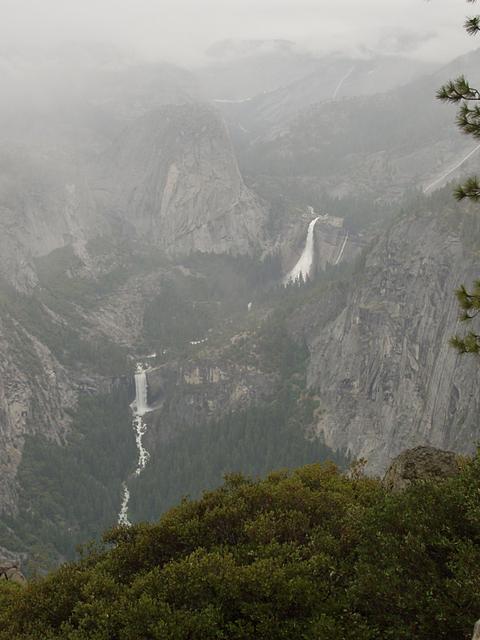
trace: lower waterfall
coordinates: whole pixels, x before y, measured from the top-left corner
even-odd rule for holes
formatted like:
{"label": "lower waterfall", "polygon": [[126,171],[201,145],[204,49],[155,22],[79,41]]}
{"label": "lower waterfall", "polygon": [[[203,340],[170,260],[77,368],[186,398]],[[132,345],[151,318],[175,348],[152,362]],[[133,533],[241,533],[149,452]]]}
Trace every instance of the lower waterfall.
{"label": "lower waterfall", "polygon": [[[148,388],[146,372],[148,367],[141,362],[137,362],[134,379],[135,379],[135,399],[130,405],[133,415],[132,425],[133,425],[138,456],[137,464],[134,473],[135,476],[139,476],[148,462],[149,454],[143,444],[143,437],[147,431],[147,426],[143,419],[144,415],[152,410],[148,405],[147,397],[148,393]],[[131,524],[128,518],[128,509],[130,496],[127,481],[123,482],[123,494],[121,506],[118,518],[118,524],[128,526]]]}

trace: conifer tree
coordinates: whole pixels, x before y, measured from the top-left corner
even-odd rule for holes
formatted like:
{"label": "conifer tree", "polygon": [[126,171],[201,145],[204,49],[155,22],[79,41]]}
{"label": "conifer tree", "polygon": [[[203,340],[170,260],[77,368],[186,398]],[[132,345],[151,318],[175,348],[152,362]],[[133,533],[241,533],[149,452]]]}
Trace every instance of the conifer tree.
{"label": "conifer tree", "polygon": [[[459,108],[457,115],[457,124],[464,133],[480,140],[480,91],[470,85],[467,79],[462,75],[456,79],[449,81],[439,89],[436,97],[442,101],[457,104]],[[456,292],[461,312],[460,320],[470,323],[480,312],[480,280],[476,280],[471,289],[467,290],[463,284]],[[451,340],[451,344],[461,353],[480,353],[480,334],[470,330],[465,336],[454,336]],[[478,177],[474,176],[467,179],[464,183],[457,186],[454,193],[457,200],[469,199],[475,202],[480,201],[480,182]],[[480,31],[480,15],[475,15],[467,18],[464,24],[465,29],[469,35],[477,35]],[[467,2],[473,4],[477,0],[467,0]]]}

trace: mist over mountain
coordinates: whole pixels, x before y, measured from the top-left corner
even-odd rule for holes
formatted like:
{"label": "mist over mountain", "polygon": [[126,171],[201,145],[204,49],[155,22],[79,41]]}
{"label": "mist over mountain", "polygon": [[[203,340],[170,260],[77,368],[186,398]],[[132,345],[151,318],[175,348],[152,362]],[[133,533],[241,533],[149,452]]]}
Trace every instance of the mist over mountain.
{"label": "mist over mountain", "polygon": [[[480,150],[477,140],[458,131],[453,109],[434,97],[442,83],[463,73],[477,87],[480,51],[451,40],[451,58],[435,49],[456,11],[442,7],[431,25],[400,19],[401,7],[392,6],[393,28],[380,11],[361,38],[362,17],[352,5],[349,25],[340,25],[334,5],[320,15],[312,2],[301,2],[296,12],[258,8],[256,28],[250,27],[240,6],[227,15],[216,2],[218,29],[192,8],[188,19],[200,21],[189,45],[174,42],[179,15],[173,7],[154,41],[160,18],[156,8],[134,12],[123,2],[108,13],[118,29],[101,21],[90,25],[88,5],[79,10],[79,41],[67,44],[57,35],[45,43],[56,21],[41,23],[37,40],[28,37],[32,25],[0,48],[0,463],[0,559],[20,566],[27,575],[42,575],[75,558],[76,548],[115,526],[112,557],[150,526],[137,523],[177,517],[168,557],[180,536],[203,540],[194,528],[195,499],[229,479],[207,502],[251,482],[253,494],[301,477],[286,499],[291,500],[310,472],[323,481],[348,510],[343,528],[353,538],[355,511],[392,503],[379,482],[394,457],[411,447],[436,447],[471,457],[480,438],[477,359],[460,355],[448,342],[461,328],[455,289],[476,280],[480,231],[475,202],[454,201],[454,184],[477,172]],[[333,538],[305,538],[305,505],[288,505],[284,529],[265,512],[229,545],[249,545],[250,527],[267,540],[330,548]],[[340,471],[295,471],[292,477],[275,472],[333,460]],[[67,35],[73,27],[60,6],[52,13]],[[470,472],[462,466],[462,480],[452,481],[451,492],[462,492]],[[238,523],[236,502],[231,511],[222,503],[224,521]],[[255,478],[271,474],[265,484],[239,479],[239,473]],[[12,30],[19,28],[11,5]],[[130,32],[120,21],[131,17]]]}

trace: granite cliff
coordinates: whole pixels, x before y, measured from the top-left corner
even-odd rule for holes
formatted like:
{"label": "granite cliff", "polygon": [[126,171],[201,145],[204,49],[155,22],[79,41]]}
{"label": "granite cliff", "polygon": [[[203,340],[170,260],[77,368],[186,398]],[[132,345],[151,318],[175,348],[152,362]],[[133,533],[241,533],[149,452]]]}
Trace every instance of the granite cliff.
{"label": "granite cliff", "polygon": [[207,105],[166,106],[151,112],[136,121],[118,138],[93,167],[94,194],[100,211],[108,217],[124,224],[126,230],[145,238],[171,255],[184,255],[194,251],[239,254],[262,252],[267,241],[264,228],[267,212],[256,196],[245,186],[225,127],[218,113]]}
{"label": "granite cliff", "polygon": [[[477,390],[480,382],[480,373],[476,359],[460,357],[449,345],[449,339],[458,329],[458,310],[453,291],[462,282],[470,282],[478,273],[475,246],[478,230],[471,214],[451,205],[443,205],[440,193],[437,198],[416,204],[417,212],[401,215],[365,252],[362,267],[346,295],[346,304],[337,315],[315,331],[307,330],[311,357],[308,375],[309,386],[320,395],[323,410],[316,427],[317,432],[331,448],[347,451],[351,456],[367,458],[371,473],[384,470],[390,459],[404,449],[415,445],[426,444],[459,452],[471,452],[479,436],[478,414],[479,406]],[[449,193],[443,192],[447,202]]]}

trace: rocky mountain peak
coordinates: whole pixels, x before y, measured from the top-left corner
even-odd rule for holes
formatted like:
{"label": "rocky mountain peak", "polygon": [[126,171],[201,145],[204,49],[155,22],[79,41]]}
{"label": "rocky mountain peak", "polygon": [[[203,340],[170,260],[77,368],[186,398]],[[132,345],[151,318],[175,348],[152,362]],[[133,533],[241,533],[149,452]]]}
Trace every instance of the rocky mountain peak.
{"label": "rocky mountain peak", "polygon": [[140,118],[130,125],[102,157],[95,169],[102,177],[96,182],[95,193],[101,211],[122,221],[133,233],[150,240],[170,254],[185,254],[195,251],[221,253],[250,253],[261,245],[264,238],[263,225],[266,213],[258,199],[246,187],[241,176],[226,129],[218,113],[208,105],[191,104],[161,107]]}

